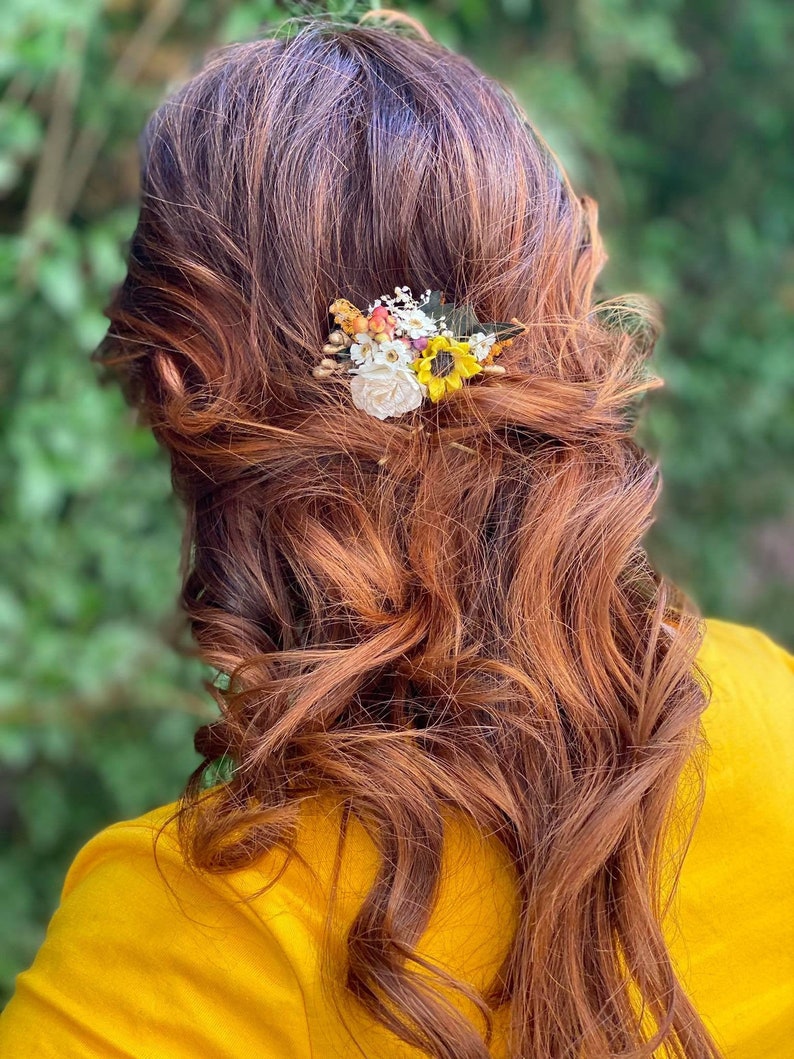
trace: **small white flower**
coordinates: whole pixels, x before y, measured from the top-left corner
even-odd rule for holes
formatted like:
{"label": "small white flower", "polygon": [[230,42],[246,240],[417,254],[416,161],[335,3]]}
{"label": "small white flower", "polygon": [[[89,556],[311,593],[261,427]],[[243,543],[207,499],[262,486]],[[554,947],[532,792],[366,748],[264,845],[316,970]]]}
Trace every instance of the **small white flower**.
{"label": "small white flower", "polygon": [[436,321],[418,308],[397,310],[397,317],[401,324],[404,332],[412,339],[417,339],[421,337],[429,337],[436,333]]}
{"label": "small white flower", "polygon": [[390,299],[391,307],[396,307],[401,303],[403,309],[415,307],[418,304],[411,294],[410,288],[406,287],[395,287],[394,297]]}
{"label": "small white flower", "polygon": [[416,355],[404,341],[387,341],[376,343],[366,361],[374,364],[388,366],[393,368],[408,367]]}
{"label": "small white flower", "polygon": [[399,416],[418,407],[426,395],[426,387],[420,384],[415,373],[407,368],[381,364],[367,363],[352,372],[350,384],[353,403],[358,408],[382,420],[392,416]]}
{"label": "small white flower", "polygon": [[350,347],[350,354],[351,358],[355,363],[360,364],[369,358],[377,345],[368,333],[357,333],[355,336],[356,341]]}
{"label": "small white flower", "polygon": [[481,362],[487,358],[496,339],[495,333],[486,334],[479,332],[469,336],[470,352]]}

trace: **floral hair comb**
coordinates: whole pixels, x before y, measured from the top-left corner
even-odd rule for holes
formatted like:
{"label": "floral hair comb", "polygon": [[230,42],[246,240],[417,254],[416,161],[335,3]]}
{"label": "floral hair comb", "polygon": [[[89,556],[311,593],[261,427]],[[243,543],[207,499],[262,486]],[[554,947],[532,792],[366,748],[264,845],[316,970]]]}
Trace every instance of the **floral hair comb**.
{"label": "floral hair comb", "polygon": [[509,323],[479,322],[470,306],[445,304],[439,291],[426,291],[421,300],[414,298],[408,287],[396,287],[393,295],[379,297],[364,313],[348,301],[337,298],[329,308],[337,327],[331,331],[323,348],[323,358],[313,370],[315,378],[326,379],[340,372],[351,374],[350,389],[354,405],[381,420],[402,415],[418,407],[427,396],[434,404],[459,389],[463,381],[479,374],[504,374],[504,368],[494,362],[504,347],[525,330],[525,325],[514,319]]}

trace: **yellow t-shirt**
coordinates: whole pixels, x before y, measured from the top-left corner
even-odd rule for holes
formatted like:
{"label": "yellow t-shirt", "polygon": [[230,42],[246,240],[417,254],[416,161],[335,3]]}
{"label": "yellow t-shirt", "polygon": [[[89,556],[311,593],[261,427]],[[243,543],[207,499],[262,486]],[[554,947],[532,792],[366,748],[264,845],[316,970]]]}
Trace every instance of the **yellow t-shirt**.
{"label": "yellow t-shirt", "polygon": [[[65,880],[62,901],[32,967],[18,977],[16,991],[0,1021],[0,1055],[5,1059],[96,1057],[136,1059],[319,1059],[354,1056],[382,1059],[407,1059],[418,1054],[375,1025],[340,991],[334,999],[324,985],[318,954],[340,817],[334,804],[320,796],[302,808],[297,857],[266,893],[249,900],[282,862],[279,853],[266,855],[257,865],[225,876],[194,875],[183,864],[172,826],[166,829],[153,856],[153,834],[172,812],[171,805],[105,829],[79,852]],[[676,915],[667,935],[685,986],[729,1059],[792,1059],[794,1047],[794,657],[757,630],[710,619],[700,660],[715,689],[703,723],[711,746],[704,808],[683,867]],[[440,899],[420,947],[433,958],[476,985],[486,984],[507,949],[515,913],[511,868],[500,846],[457,819],[450,819]],[[353,826],[343,867],[340,918],[350,920],[374,873],[377,855],[361,826]],[[494,1056],[505,1055],[498,1021]]]}

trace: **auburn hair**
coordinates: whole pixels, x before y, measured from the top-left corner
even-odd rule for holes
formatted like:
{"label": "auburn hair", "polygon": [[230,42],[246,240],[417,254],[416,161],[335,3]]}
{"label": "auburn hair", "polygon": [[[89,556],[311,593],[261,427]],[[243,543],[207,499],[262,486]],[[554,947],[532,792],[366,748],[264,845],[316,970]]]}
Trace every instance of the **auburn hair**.
{"label": "auburn hair", "polygon": [[[593,288],[605,260],[593,199],[575,194],[561,166],[506,89],[471,64],[410,27],[303,19],[287,33],[223,48],[155,111],[142,136],[142,198],[125,278],[108,308],[110,327],[98,353],[170,455],[175,490],[187,507],[182,600],[201,658],[226,677],[210,684],[223,716],[196,736],[205,761],[187,786],[180,819],[187,856],[199,869],[229,871],[290,840],[298,803],[313,791],[330,790],[367,826],[383,864],[347,938],[347,989],[402,1040],[439,1059],[484,1059],[488,1040],[409,959],[433,909],[443,849],[442,810],[455,809],[503,843],[516,868],[521,913],[509,957],[479,1008],[511,1004],[511,1056],[529,1059],[640,1057],[654,1052],[695,1059],[719,1052],[679,982],[662,931],[665,845],[685,764],[696,758],[709,685],[695,664],[704,624],[693,603],[653,568],[642,545],[662,483],[658,466],[633,438],[640,398],[660,382],[646,366],[660,329],[654,308],[634,296],[598,301]],[[397,285],[436,290],[488,320],[521,319],[528,328],[500,357],[505,375],[471,380],[452,396],[383,422],[353,406],[344,378],[312,378],[337,296],[364,307]],[[223,755],[235,765],[211,800],[202,796],[202,772]]]}

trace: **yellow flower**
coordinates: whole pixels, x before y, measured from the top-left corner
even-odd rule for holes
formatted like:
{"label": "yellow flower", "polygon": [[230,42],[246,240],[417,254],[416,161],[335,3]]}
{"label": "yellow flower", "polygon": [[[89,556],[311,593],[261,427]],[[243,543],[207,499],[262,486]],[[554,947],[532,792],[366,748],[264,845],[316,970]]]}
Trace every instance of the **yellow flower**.
{"label": "yellow flower", "polygon": [[347,334],[352,336],[356,334],[356,329],[363,330],[357,325],[362,318],[366,323],[366,318],[363,318],[360,310],[350,302],[344,299],[337,299],[329,306],[329,311],[333,316],[335,321]]}
{"label": "yellow flower", "polygon": [[461,387],[463,380],[471,377],[482,371],[482,367],[470,350],[469,342],[455,340],[442,336],[435,336],[429,340],[426,347],[412,364],[420,383],[426,386],[431,400],[436,402],[449,393],[456,391]]}

